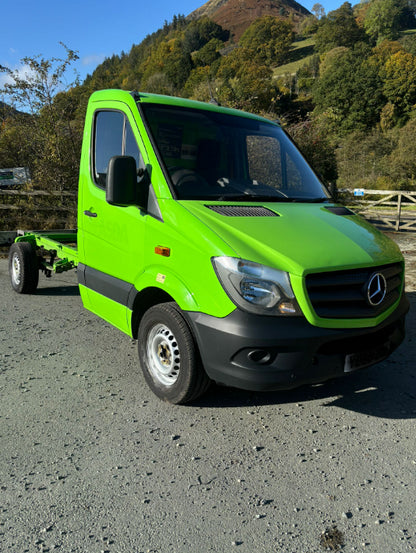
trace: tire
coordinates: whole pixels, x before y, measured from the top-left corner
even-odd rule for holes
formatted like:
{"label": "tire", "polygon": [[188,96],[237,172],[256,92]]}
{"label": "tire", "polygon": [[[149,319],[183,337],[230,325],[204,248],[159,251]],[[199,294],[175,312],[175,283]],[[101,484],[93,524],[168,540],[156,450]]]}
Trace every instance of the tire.
{"label": "tire", "polygon": [[38,259],[34,248],[30,242],[18,242],[11,245],[9,253],[9,258],[8,265],[12,288],[18,293],[25,294],[30,294],[35,292],[38,285],[39,277],[39,268]]}
{"label": "tire", "polygon": [[151,307],[144,315],[139,326],[138,339],[138,350],[141,367],[147,383],[156,396],[165,401],[175,404],[183,404],[195,399],[200,396],[208,389],[210,381],[203,368],[195,342],[188,326],[176,303],[163,303]]}

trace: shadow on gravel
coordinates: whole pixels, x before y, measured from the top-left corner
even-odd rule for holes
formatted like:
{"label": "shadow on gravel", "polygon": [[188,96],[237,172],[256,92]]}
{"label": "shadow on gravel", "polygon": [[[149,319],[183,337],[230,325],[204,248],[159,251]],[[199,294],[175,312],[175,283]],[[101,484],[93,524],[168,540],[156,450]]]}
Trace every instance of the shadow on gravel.
{"label": "shadow on gravel", "polygon": [[55,286],[51,287],[39,288],[36,291],[36,295],[45,296],[80,296],[78,285],[71,285],[69,286]]}
{"label": "shadow on gravel", "polygon": [[235,389],[212,386],[208,393],[192,405],[200,407],[228,408],[245,406],[280,405],[313,401],[320,401],[322,407],[336,407],[375,417],[390,419],[416,419],[416,372],[414,360],[416,356],[416,291],[408,294],[411,305],[411,309],[407,319],[407,335],[401,346],[389,359],[372,367],[320,385],[306,386],[290,391],[266,392],[249,392]]}

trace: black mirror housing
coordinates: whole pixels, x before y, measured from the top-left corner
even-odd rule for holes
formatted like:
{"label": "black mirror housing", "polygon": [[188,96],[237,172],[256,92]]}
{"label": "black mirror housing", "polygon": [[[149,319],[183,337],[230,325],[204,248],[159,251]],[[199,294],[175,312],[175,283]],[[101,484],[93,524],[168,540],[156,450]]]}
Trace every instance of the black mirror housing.
{"label": "black mirror housing", "polygon": [[134,158],[130,156],[115,156],[110,159],[108,167],[106,182],[106,200],[109,204],[124,207],[132,205],[138,205],[138,194],[137,171],[136,162]]}

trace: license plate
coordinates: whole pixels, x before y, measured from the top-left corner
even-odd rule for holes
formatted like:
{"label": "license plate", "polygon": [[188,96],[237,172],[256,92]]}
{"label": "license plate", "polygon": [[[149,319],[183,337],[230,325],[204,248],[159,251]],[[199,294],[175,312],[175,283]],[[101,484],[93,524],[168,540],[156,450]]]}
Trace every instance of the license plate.
{"label": "license plate", "polygon": [[348,354],[345,359],[344,370],[345,373],[353,372],[353,371],[370,366],[383,360],[388,356],[388,348],[384,346],[363,352]]}

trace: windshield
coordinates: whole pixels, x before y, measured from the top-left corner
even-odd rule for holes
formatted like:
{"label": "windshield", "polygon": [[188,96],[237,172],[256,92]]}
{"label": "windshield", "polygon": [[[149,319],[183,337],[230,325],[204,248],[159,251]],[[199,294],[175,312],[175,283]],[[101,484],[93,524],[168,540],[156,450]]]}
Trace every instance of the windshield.
{"label": "windshield", "polygon": [[141,104],[177,198],[185,200],[272,201],[323,201],[328,199],[329,195],[300,153],[281,128],[274,124],[252,118],[226,114],[213,111],[193,109],[167,105],[151,104]]}

